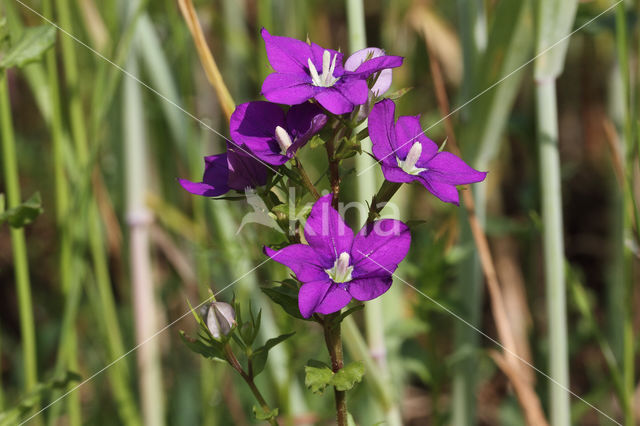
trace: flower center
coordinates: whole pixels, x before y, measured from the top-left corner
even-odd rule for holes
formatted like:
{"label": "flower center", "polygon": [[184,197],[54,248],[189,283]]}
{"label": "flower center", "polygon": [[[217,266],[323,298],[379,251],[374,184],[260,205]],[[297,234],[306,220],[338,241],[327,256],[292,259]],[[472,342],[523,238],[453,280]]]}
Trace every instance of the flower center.
{"label": "flower center", "polygon": [[349,265],[350,259],[350,255],[346,252],[342,252],[336,260],[333,267],[329,269],[324,270],[335,283],[343,283],[348,282],[352,280],[352,274],[354,267]]}
{"label": "flower center", "polygon": [[286,130],[280,126],[277,126],[275,130],[275,138],[281,150],[280,155],[286,155],[288,149],[292,144],[292,140],[290,136]]}
{"label": "flower center", "polygon": [[400,160],[400,158],[396,157],[397,162],[398,166],[405,172],[411,175],[417,175],[422,172],[427,170],[427,168],[422,168],[416,167],[416,164],[419,159],[421,155],[422,150],[422,146],[420,142],[415,142],[412,146],[405,160]]}
{"label": "flower center", "polygon": [[333,74],[335,70],[336,60],[337,54],[334,55],[332,60],[329,50],[325,50],[323,54],[322,74],[319,75],[317,69],[309,57],[308,62],[309,69],[312,79],[312,83],[314,86],[325,87],[332,87],[339,79],[339,77],[334,77]]}

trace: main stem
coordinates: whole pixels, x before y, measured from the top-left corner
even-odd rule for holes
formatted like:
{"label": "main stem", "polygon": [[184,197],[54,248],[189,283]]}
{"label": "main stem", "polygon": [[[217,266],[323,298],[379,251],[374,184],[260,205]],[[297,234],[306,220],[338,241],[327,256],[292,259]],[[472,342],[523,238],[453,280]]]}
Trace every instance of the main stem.
{"label": "main stem", "polygon": [[[11,228],[11,237],[14,260],[14,266],[19,308],[24,362],[25,391],[33,390],[37,383],[37,363],[35,329],[32,308],[32,302],[25,235],[23,228]],[[13,208],[19,206],[21,199],[17,166],[17,161],[7,78],[6,72],[2,71],[0,75],[0,124],[2,135],[2,149],[3,165],[5,177],[8,208]]]}
{"label": "main stem", "polygon": [[[341,333],[339,317],[340,312],[324,316],[326,317],[323,325],[325,341],[330,355],[332,371],[335,373],[342,369],[344,365],[343,350],[341,338]],[[338,426],[346,426],[348,419],[346,400],[346,395],[345,391],[340,391],[334,387],[334,391],[336,406],[337,418]]]}

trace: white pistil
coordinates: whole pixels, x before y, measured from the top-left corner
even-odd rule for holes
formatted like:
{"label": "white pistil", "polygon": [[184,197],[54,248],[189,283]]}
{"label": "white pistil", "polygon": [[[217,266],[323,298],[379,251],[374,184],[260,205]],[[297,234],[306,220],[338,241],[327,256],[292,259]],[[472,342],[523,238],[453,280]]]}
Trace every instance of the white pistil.
{"label": "white pistil", "polygon": [[281,150],[281,155],[286,155],[288,148],[292,145],[292,141],[290,136],[286,130],[280,126],[277,126],[275,130],[275,138]]}
{"label": "white pistil", "polygon": [[412,146],[405,160],[400,160],[400,158],[396,157],[398,165],[401,169],[407,173],[412,175],[416,175],[428,169],[416,167],[416,163],[420,158],[422,151],[422,146],[420,142],[415,142]]}
{"label": "white pistil", "polygon": [[327,49],[323,53],[322,74],[319,75],[317,69],[311,60],[311,58],[308,58],[308,65],[312,80],[313,85],[321,87],[331,87],[340,79],[333,76],[335,70],[337,54],[335,54],[331,59],[331,54]]}
{"label": "white pistil", "polygon": [[349,265],[350,261],[350,255],[346,252],[342,252],[339,256],[334,263],[334,266],[330,269],[324,270],[335,283],[343,283],[348,282],[352,280],[352,274],[354,267]]}

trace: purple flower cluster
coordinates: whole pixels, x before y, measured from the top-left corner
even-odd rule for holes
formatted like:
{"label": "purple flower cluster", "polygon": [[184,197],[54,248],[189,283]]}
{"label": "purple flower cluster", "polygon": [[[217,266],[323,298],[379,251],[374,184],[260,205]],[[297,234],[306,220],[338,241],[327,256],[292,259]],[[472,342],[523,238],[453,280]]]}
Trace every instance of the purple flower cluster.
{"label": "purple flower cluster", "polygon": [[[368,115],[368,128],[373,147],[373,154],[380,164],[386,180],[399,183],[418,182],[442,201],[459,204],[457,186],[482,181],[487,174],[475,170],[451,153],[440,151],[435,143],[425,136],[417,116],[404,116],[395,121],[395,104],[391,99],[381,99],[392,83],[392,69],[402,65],[403,58],[389,55],[379,48],[369,48],[358,51],[344,61],[341,52],[290,38],[272,35],[265,29],[261,30],[268,58],[274,72],[263,81],[262,94],[268,101],[255,101],[238,105],[230,118],[230,137],[226,153],[205,157],[205,169],[202,182],[179,180],[184,189],[194,194],[215,198],[231,190],[240,191],[265,185],[269,177],[269,171],[284,167],[312,137],[320,132],[330,119],[343,115],[339,120],[355,123]],[[353,299],[364,301],[378,297],[388,290],[392,282],[392,274],[408,252],[411,237],[407,225],[397,220],[385,219],[368,223],[355,235],[332,206],[332,194],[316,200],[304,229],[305,244],[293,244],[276,251],[265,246],[265,253],[274,260],[289,267],[301,283],[298,300],[301,314],[308,318],[315,313],[328,314],[339,311]]]}

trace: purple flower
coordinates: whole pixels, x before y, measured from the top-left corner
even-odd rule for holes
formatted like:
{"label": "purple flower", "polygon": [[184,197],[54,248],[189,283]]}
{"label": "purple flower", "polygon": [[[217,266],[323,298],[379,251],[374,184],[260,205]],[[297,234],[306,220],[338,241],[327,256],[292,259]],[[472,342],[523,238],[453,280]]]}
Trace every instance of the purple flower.
{"label": "purple flower", "polygon": [[308,102],[290,107],[286,115],[280,106],[269,102],[261,101],[240,104],[231,116],[230,125],[230,131],[232,139],[245,147],[261,160],[267,163],[275,165],[282,165],[295,155],[296,151],[301,147],[326,124],[327,118],[318,106]]}
{"label": "purple flower", "polygon": [[194,182],[184,179],[179,179],[179,182],[185,190],[191,193],[208,197],[214,197],[222,195],[232,189],[238,191],[243,191],[246,187],[254,188],[266,184],[268,171],[265,165],[253,157],[244,152],[238,147],[227,144],[228,151],[222,154],[205,157],[205,169],[202,182]]}
{"label": "purple flower", "polygon": [[346,70],[343,66],[343,54],[334,50],[326,49],[314,43],[309,44],[292,38],[271,35],[264,27],[261,32],[265,43],[268,59],[275,72],[266,77],[262,87],[262,92],[266,99],[272,102],[291,105],[299,104],[309,99],[313,98],[329,111],[335,114],[350,113],[356,105],[364,104],[368,97],[367,78],[377,72],[402,65],[402,58],[397,56],[380,56],[362,62],[353,70]]}
{"label": "purple flower", "polygon": [[314,205],[305,227],[304,234],[308,244],[294,244],[277,251],[265,246],[265,253],[274,260],[287,266],[294,272],[298,280],[302,282],[298,299],[300,312],[307,319],[314,313],[329,314],[338,311],[347,305],[353,298],[363,301],[374,299],[387,291],[392,283],[392,274],[408,252],[411,238],[408,227],[402,222],[391,219],[382,219],[366,226],[354,237],[354,233],[345,223],[337,211],[331,207],[331,193],[319,199]]}
{"label": "purple flower", "polygon": [[419,116],[401,116],[394,124],[395,105],[393,101],[385,99],[374,106],[370,114],[368,123],[369,133],[373,146],[373,154],[380,163],[385,179],[392,182],[407,183],[417,181],[433,194],[441,200],[459,205],[459,196],[455,185],[460,185],[483,181],[487,174],[473,169],[456,156],[448,152],[439,152],[436,144],[424,135],[419,120]]}

